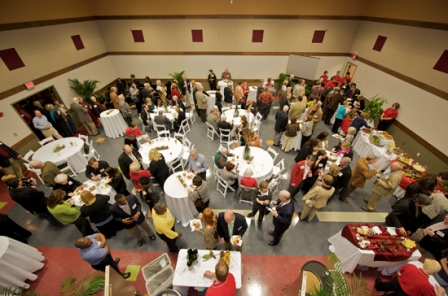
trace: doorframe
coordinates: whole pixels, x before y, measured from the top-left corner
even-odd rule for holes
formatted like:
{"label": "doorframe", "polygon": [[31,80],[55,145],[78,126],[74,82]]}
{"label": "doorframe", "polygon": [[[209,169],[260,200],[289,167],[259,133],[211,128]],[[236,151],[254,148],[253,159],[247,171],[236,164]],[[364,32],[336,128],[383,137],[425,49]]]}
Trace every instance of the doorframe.
{"label": "doorframe", "polygon": [[350,71],[350,76],[353,80],[354,73],[356,72],[357,66],[357,65],[351,62],[347,62],[345,69],[345,71],[343,72],[345,76],[345,73],[347,73],[351,67],[351,66],[355,66],[355,70],[354,71]]}

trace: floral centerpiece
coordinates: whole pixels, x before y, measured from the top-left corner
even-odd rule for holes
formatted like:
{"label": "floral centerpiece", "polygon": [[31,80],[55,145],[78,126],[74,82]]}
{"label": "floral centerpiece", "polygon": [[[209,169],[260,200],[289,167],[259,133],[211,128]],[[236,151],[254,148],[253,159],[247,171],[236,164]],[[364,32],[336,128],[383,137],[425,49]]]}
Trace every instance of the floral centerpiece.
{"label": "floral centerpiece", "polygon": [[235,88],[234,93],[235,107],[235,111],[233,116],[235,117],[239,117],[240,116],[239,111],[238,105],[240,100],[241,100],[244,95],[243,91],[241,86],[237,85]]}
{"label": "floral centerpiece", "polygon": [[242,138],[244,139],[245,145],[243,156],[243,159],[247,161],[250,161],[251,159],[251,152],[249,142],[249,137],[250,131],[248,128],[244,128],[242,132]]}

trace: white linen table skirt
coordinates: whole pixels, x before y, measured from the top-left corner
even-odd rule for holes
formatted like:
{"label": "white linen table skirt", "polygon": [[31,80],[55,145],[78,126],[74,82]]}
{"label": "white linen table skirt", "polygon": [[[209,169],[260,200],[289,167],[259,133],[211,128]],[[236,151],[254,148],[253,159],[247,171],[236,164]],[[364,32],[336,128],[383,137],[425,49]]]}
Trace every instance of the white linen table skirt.
{"label": "white linen table skirt", "polygon": [[365,157],[371,154],[375,154],[378,158],[375,164],[380,164],[379,172],[380,171],[387,169],[391,162],[396,158],[396,154],[387,155],[386,150],[390,147],[386,144],[383,148],[370,143],[368,136],[365,136],[362,131],[359,131],[352,145],[353,150],[357,152],[360,156]]}
{"label": "white linen table skirt", "polygon": [[258,88],[257,86],[250,86],[249,88],[250,92],[249,92],[247,100],[254,99],[255,104],[257,101],[257,96],[256,96]]}
{"label": "white linen table skirt", "polygon": [[[201,291],[211,286],[213,280],[203,276],[204,272],[208,270],[214,270],[215,266],[219,259],[219,251],[214,251],[216,258],[212,258],[206,261],[201,260],[203,255],[209,254],[210,250],[198,250],[198,264],[194,266],[192,270],[185,269],[187,263],[186,259],[187,255],[187,249],[181,249],[178,254],[178,258],[173,279],[173,288],[182,295],[186,296],[188,293],[188,288],[193,287],[197,290]],[[241,253],[236,251],[230,251],[230,266],[229,271],[234,275],[237,290],[241,289],[242,281],[242,266]]]}
{"label": "white linen table skirt", "polygon": [[[118,138],[124,135],[126,128],[128,127],[122,115],[118,109],[113,109],[111,113],[110,110],[103,111],[100,115],[100,120],[104,127],[106,136],[110,138]],[[110,112],[110,114],[106,113]]]}
{"label": "white linen table skirt", "polygon": [[251,155],[254,157],[250,164],[247,164],[247,161],[244,160],[243,157],[245,146],[241,146],[229,151],[235,156],[227,158],[231,161],[236,165],[238,165],[239,173],[239,182],[240,182],[246,169],[246,168],[250,167],[254,173],[252,177],[256,179],[258,183],[268,178],[272,174],[273,168],[273,160],[270,154],[266,151],[260,148],[256,147],[250,147]]}
{"label": "white linen table skirt", "polygon": [[45,264],[41,262],[46,258],[35,248],[27,245],[5,236],[0,236],[0,288],[9,287],[17,288],[22,287],[29,288],[29,284],[24,282],[28,279],[32,281],[36,280],[38,276],[32,273],[41,269]]}
{"label": "white linen table skirt", "polygon": [[[77,173],[85,171],[87,165],[87,161],[83,154],[84,153],[83,148],[84,141],[82,139],[75,137],[67,137],[49,143],[43,146],[36,151],[33,155],[33,159],[39,160],[43,162],[50,161],[58,165],[63,163],[68,162],[70,165]],[[59,145],[63,145],[66,147],[58,152],[54,152],[53,149]]]}
{"label": "white linen table skirt", "polygon": [[[171,212],[176,219],[177,222],[181,222],[183,227],[187,227],[190,221],[194,219],[198,214],[198,213],[192,201],[188,197],[187,188],[194,189],[191,188],[193,173],[182,172],[178,172],[173,174],[167,179],[163,188],[166,200],[167,207]],[[182,177],[188,187],[186,188],[182,185],[178,178],[178,175]],[[187,176],[191,176],[190,180]]]}
{"label": "white linen table skirt", "polygon": [[215,95],[216,91],[207,91],[208,95],[209,94],[207,102],[208,106],[206,113],[208,115],[214,107],[216,103],[216,97]]}
{"label": "white linen table skirt", "polygon": [[328,239],[328,241],[334,248],[334,252],[338,257],[341,263],[341,267],[344,272],[353,272],[358,264],[362,266],[371,267],[380,267],[384,268],[398,265],[403,262],[405,263],[416,260],[421,257],[421,253],[416,249],[412,255],[407,260],[399,262],[379,261],[374,261],[375,253],[371,250],[363,250],[357,247],[345,238],[341,236],[341,231],[340,231]]}

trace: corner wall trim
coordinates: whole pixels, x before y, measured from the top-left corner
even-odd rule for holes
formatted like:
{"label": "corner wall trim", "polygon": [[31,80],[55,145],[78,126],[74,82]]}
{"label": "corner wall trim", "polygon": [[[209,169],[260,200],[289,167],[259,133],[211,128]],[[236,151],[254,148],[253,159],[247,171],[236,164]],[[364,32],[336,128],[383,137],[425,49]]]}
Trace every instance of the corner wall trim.
{"label": "corner wall trim", "polygon": [[34,139],[37,138],[34,134],[35,133],[32,133],[22,139],[20,141],[10,147],[14,150],[17,150],[21,148],[21,147],[25,145]]}

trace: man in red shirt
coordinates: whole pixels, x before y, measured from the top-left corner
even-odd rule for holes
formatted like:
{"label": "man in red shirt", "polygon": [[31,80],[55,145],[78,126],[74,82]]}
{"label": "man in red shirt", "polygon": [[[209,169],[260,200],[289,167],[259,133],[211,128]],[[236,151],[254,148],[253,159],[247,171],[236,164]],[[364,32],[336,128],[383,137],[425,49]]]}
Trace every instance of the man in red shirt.
{"label": "man in red shirt", "polygon": [[325,90],[329,89],[327,88],[332,88],[336,87],[338,83],[335,76],[331,77],[331,80],[326,83],[324,89]]}
{"label": "man in red shirt", "polygon": [[347,84],[350,84],[352,80],[352,78],[350,76],[350,72],[346,72],[346,75],[339,80],[340,84],[339,84],[340,86],[344,85],[344,84],[347,80]]}
{"label": "man in red shirt", "polygon": [[302,182],[308,178],[312,177],[312,172],[311,168],[315,159],[315,155],[309,154],[305,160],[300,161],[295,164],[291,172],[290,179],[290,185],[288,190],[291,195],[291,199],[295,202],[295,195],[300,191],[303,186],[304,182]]}
{"label": "man in red shirt", "polygon": [[444,295],[445,291],[443,287],[436,285],[437,293],[434,288],[428,280],[429,276],[435,274],[441,270],[441,265],[436,260],[430,259],[425,259],[422,269],[412,264],[407,264],[401,267],[398,272],[398,276],[393,278],[390,282],[383,282],[378,277],[375,281],[375,288],[379,291],[384,291],[386,292],[393,291],[397,293],[393,295],[427,296],[435,296]]}
{"label": "man in red shirt", "polygon": [[334,77],[335,77],[336,83],[340,83],[341,78],[340,73],[340,71],[337,71]]}
{"label": "man in red shirt", "polygon": [[269,113],[271,104],[273,100],[273,96],[272,95],[269,91],[269,87],[265,87],[263,92],[259,95],[257,103],[258,105],[258,109],[261,115],[263,115],[263,116],[262,120],[267,119],[267,117]]}
{"label": "man in red shirt", "polygon": [[229,268],[227,264],[221,259],[220,259],[215,267],[215,273],[207,270],[204,274],[205,277],[212,278],[216,279],[211,286],[207,289],[206,296],[236,296],[236,284],[234,276],[229,272]]}

